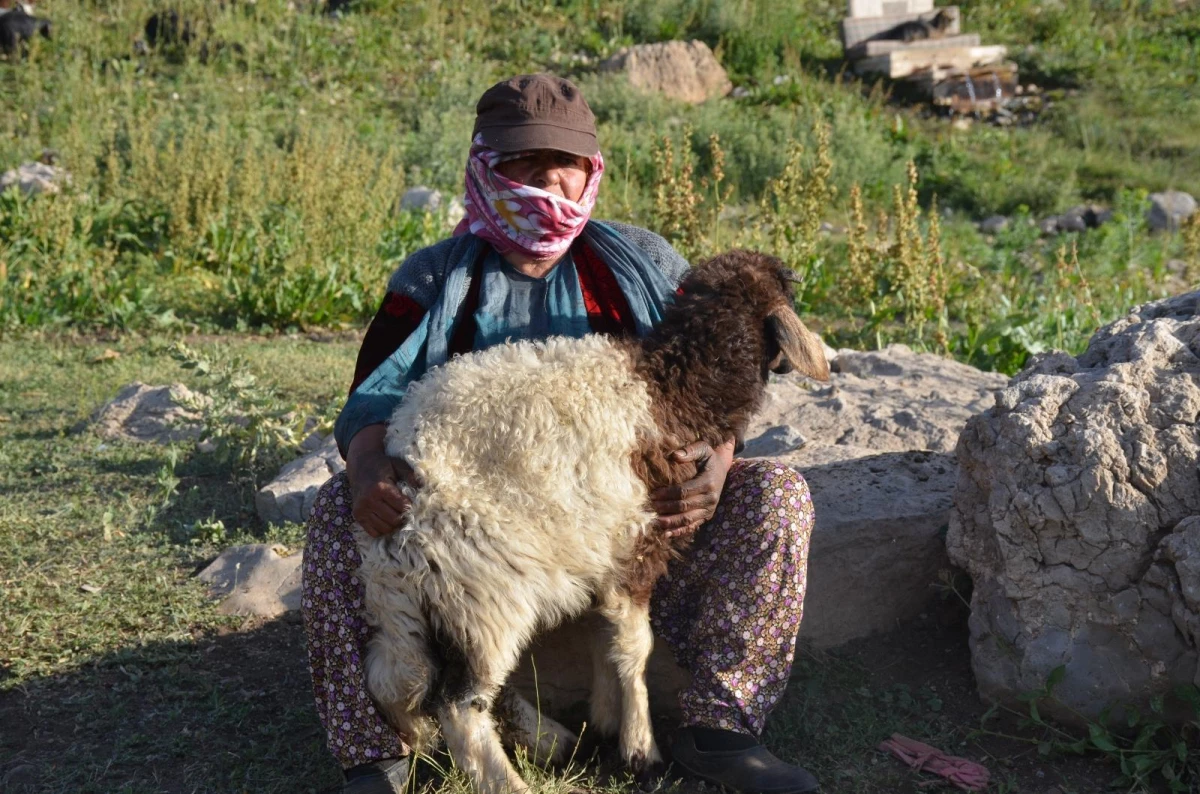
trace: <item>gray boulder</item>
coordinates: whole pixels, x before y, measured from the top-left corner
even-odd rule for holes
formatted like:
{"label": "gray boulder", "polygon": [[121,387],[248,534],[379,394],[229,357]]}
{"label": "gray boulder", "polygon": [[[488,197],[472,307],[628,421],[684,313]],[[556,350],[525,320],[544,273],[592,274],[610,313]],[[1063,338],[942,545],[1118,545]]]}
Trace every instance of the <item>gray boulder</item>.
{"label": "gray boulder", "polygon": [[1010,224],[1009,219],[1002,215],[993,215],[980,222],[978,228],[981,233],[989,235],[995,235],[1006,229]]}
{"label": "gray boulder", "polygon": [[1158,231],[1171,231],[1178,230],[1183,221],[1187,220],[1197,209],[1197,203],[1194,197],[1185,192],[1172,190],[1160,193],[1154,193],[1149,196],[1150,206],[1147,212],[1147,221],[1151,229]]}
{"label": "gray boulder", "polygon": [[209,585],[209,595],[221,599],[218,610],[224,614],[273,618],[301,607],[301,572],[302,556],[299,552],[281,557],[284,547],[265,544],[252,544],[228,548],[215,560],[196,576]]}
{"label": "gray boulder", "polygon": [[114,398],[96,411],[89,422],[96,433],[105,439],[149,443],[168,443],[197,439],[202,431],[200,408],[207,403],[208,397],[193,392],[183,385],[151,386],[136,382],[123,387]]}
{"label": "gray boulder", "polygon": [[690,42],[674,41],[637,45],[622,49],[599,65],[602,71],[624,73],[633,87],[643,91],[657,93],[693,104],[724,96],[732,90],[732,83],[712,52],[705,43],[695,40]]}
{"label": "gray boulder", "polygon": [[1059,216],[1050,216],[1039,221],[1037,225],[1040,231],[1044,235],[1052,235],[1058,233],[1059,229]]}
{"label": "gray boulder", "polygon": [[456,224],[465,215],[465,209],[460,199],[456,195],[447,200],[440,191],[424,186],[419,186],[406,190],[399,201],[399,209],[403,211],[426,212],[443,215],[448,224]]}
{"label": "gray boulder", "polygon": [[837,351],[829,385],[820,386],[795,375],[772,378],[763,407],[749,429],[744,454],[775,457],[799,469],[809,483],[816,512],[802,640],[817,647],[827,647],[891,628],[925,610],[941,569],[949,568],[942,537],[948,522],[957,470],[952,452],[966,419],[987,407],[1007,379],[935,355],[916,353],[901,344],[878,351]]}
{"label": "gray boulder", "polygon": [[327,437],[311,436],[304,443],[307,453],[284,466],[273,480],[259,490],[255,497],[256,512],[265,521],[273,523],[293,522],[302,523],[307,519],[320,488],[329,478],[345,469],[345,465],[338,450],[333,435]]}
{"label": "gray boulder", "polygon": [[1195,475],[1200,458],[1200,357],[1200,291],[1143,306],[1097,332],[1078,360],[1060,352],[1040,357],[997,394],[994,406],[968,423],[957,448],[960,470],[947,542],[951,560],[968,571],[974,580],[970,626],[972,659],[980,693],[990,700],[1014,702],[1020,694],[1042,686],[1056,667],[1065,666],[1065,678],[1055,692],[1069,708],[1090,718],[1118,700],[1141,707],[1180,683],[1200,684],[1200,483]]}
{"label": "gray boulder", "polygon": [[0,175],[0,194],[15,185],[25,196],[33,196],[45,193],[50,194],[58,193],[62,184],[70,183],[70,176],[63,168],[39,162],[27,162]]}

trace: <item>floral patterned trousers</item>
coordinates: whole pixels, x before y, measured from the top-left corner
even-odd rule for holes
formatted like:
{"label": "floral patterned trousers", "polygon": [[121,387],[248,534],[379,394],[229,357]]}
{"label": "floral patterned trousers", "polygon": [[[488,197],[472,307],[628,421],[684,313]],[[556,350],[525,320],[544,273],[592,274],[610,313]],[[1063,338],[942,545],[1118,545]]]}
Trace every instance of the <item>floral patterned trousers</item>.
{"label": "floral patterned trousers", "polygon": [[[791,468],[771,461],[737,459],[729,471],[721,500],[713,518],[698,532],[695,544],[657,585],[650,602],[654,632],[668,644],[678,663],[692,675],[691,684],[679,695],[684,724],[722,728],[758,736],[767,715],[782,694],[787,683],[803,611],[807,557],[815,517],[806,481]],[[407,749],[374,706],[365,688],[364,665],[369,628],[362,613],[363,587],[356,575],[360,560],[353,534],[349,485],[343,473],[324,484],[310,514],[303,566],[302,603],[312,681],[318,714],[326,730],[329,748],[344,768],[407,753]]]}

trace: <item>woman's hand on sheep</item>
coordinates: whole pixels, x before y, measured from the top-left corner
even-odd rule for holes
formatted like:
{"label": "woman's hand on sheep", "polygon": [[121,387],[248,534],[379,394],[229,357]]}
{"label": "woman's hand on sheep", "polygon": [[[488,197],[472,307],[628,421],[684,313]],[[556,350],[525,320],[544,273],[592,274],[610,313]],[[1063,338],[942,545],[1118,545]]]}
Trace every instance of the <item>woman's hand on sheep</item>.
{"label": "woman's hand on sheep", "polygon": [[692,533],[713,517],[719,501],[728,471],[733,461],[735,442],[731,440],[715,449],[700,440],[672,453],[677,462],[696,461],[698,470],[698,477],[680,484],[658,489],[650,495],[652,505],[658,515],[657,528],[665,531],[667,538]]}
{"label": "woman's hand on sheep", "polygon": [[352,440],[347,453],[347,476],[350,483],[352,516],[370,536],[377,537],[388,535],[398,529],[411,506],[410,501],[398,487],[401,482],[415,483],[415,475],[405,462],[387,456],[384,447],[385,425],[371,425],[357,433]]}

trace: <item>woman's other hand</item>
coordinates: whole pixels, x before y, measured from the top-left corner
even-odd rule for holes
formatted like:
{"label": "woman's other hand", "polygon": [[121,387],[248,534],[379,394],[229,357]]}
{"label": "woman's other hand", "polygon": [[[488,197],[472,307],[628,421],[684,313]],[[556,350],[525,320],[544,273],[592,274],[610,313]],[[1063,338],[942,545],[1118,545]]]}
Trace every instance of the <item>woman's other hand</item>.
{"label": "woman's other hand", "polygon": [[677,462],[695,461],[698,469],[698,477],[680,484],[658,489],[650,495],[652,506],[658,515],[656,526],[669,537],[692,533],[713,517],[719,501],[727,474],[733,460],[735,441],[731,440],[715,449],[703,442],[697,441],[671,453]]}
{"label": "woman's other hand", "polygon": [[390,534],[399,528],[412,504],[399,487],[403,481],[415,486],[415,476],[412,470],[404,461],[388,457],[385,451],[386,424],[377,424],[363,428],[352,439],[347,452],[347,475],[350,486],[353,517],[370,536],[379,537]]}

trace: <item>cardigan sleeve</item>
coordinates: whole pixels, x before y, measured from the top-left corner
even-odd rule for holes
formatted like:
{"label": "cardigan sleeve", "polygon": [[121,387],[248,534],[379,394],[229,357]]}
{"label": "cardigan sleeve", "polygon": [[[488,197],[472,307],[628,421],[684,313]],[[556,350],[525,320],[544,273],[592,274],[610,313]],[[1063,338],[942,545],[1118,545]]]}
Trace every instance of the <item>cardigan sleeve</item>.
{"label": "cardigan sleeve", "polygon": [[645,251],[664,274],[677,287],[691,266],[686,259],[674,249],[668,241],[656,233],[640,227],[625,223],[606,221],[607,225]]}
{"label": "cardigan sleeve", "polygon": [[442,241],[409,255],[391,276],[385,296],[363,339],[357,358],[349,396],[335,423],[334,434],[339,450],[344,458],[354,436],[366,426],[386,422],[403,399],[405,390],[398,378],[388,377],[387,367],[392,355],[420,324],[427,310],[440,293],[448,266],[470,241],[461,237]]}

